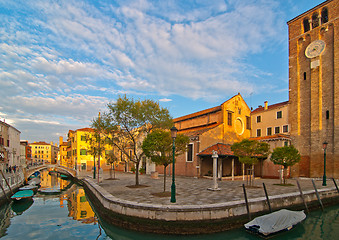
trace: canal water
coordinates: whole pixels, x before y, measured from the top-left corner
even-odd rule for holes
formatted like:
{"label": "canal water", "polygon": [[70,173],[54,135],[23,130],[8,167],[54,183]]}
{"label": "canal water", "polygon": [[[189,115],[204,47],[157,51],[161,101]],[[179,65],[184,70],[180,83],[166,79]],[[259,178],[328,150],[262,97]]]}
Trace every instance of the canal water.
{"label": "canal water", "polygon": [[[26,239],[90,239],[143,240],[163,239],[162,240],[182,239],[197,240],[204,240],[211,239],[215,240],[234,239],[242,240],[249,239],[260,239],[259,237],[248,233],[243,229],[238,229],[214,234],[186,236],[161,235],[136,232],[122,229],[106,223],[96,216],[87,199],[84,189],[68,180],[62,179],[55,173],[49,173],[45,170],[41,175],[41,191],[34,196],[33,201],[29,201],[22,204],[11,203],[0,206],[0,239]],[[318,211],[312,212],[308,215],[306,220],[290,231],[282,233],[272,239],[338,239],[339,231],[339,205],[326,208],[325,211]]]}

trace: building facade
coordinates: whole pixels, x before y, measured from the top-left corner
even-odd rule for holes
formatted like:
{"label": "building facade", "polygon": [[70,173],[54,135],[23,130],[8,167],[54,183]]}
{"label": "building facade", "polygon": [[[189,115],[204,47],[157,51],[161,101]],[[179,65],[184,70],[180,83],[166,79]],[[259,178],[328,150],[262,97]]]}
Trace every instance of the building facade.
{"label": "building facade", "polygon": [[48,143],[42,141],[40,142],[36,142],[28,144],[31,148],[32,156],[32,161],[33,165],[46,164],[56,164],[57,162],[57,157],[59,149],[56,145],[52,144],[54,142]]}
{"label": "building facade", "polygon": [[31,150],[31,145],[30,147],[28,141],[22,140],[20,142],[20,156],[21,160],[24,164],[22,165],[25,167],[30,166],[32,165]]}
{"label": "building facade", "polygon": [[[268,143],[270,145],[270,149],[271,153],[276,147],[281,147],[290,145],[291,141],[290,136],[290,127],[288,113],[289,115],[289,103],[288,101],[270,105],[265,100],[264,106],[260,106],[251,112],[251,137],[250,139]],[[261,171],[261,176],[267,178],[281,178],[281,166],[273,164],[270,160],[270,156],[262,162]],[[288,173],[291,171],[288,169]]]}
{"label": "building facade", "polygon": [[[228,148],[234,143],[250,137],[250,109],[239,93],[220,105],[215,107],[174,119],[174,126],[178,129],[178,133],[184,134],[190,137],[190,142],[186,154],[176,157],[176,174],[178,175],[199,177],[209,174],[212,170],[213,163],[210,151],[205,151],[209,148],[213,148],[216,146],[222,146]],[[236,159],[231,152],[227,155],[223,155],[228,151],[220,151],[218,173],[220,177],[224,176],[238,175],[242,174],[242,167],[237,159],[234,165],[232,162]],[[157,167],[158,172],[163,173],[163,167]],[[198,154],[202,152],[207,154]]]}
{"label": "building facade", "polygon": [[338,178],[339,156],[339,41],[339,0],[328,0],[291,20],[287,23],[289,32],[289,99],[290,103],[289,112],[289,118],[291,129],[292,144],[297,147],[301,155],[301,162],[293,168],[292,175],[296,176],[315,177],[322,177],[324,170],[324,153],[323,143],[327,143],[326,152],[327,157],[326,161],[326,172],[328,176]]}

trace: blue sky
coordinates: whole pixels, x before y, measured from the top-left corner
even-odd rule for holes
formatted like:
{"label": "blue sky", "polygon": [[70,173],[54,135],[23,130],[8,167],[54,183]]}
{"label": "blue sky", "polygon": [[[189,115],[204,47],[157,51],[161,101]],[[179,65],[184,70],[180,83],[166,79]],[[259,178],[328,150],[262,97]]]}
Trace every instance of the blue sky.
{"label": "blue sky", "polygon": [[161,106],[168,108],[173,117],[178,117],[218,105],[240,92],[249,106],[255,108],[266,100],[271,104],[288,100],[288,42],[287,21],[323,2],[310,0],[160,0],[156,1],[144,0],[22,0],[12,1],[0,0],[0,119],[9,123],[21,131],[21,139],[32,141],[58,141],[59,136],[66,138],[67,130],[87,127],[99,111],[105,111],[107,103],[124,94],[135,99],[152,99],[160,102]]}

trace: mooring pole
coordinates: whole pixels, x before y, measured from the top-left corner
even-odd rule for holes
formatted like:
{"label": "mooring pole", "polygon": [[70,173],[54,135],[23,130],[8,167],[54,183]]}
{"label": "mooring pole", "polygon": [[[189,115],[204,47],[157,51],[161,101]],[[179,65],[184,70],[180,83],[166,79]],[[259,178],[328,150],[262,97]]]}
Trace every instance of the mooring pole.
{"label": "mooring pole", "polygon": [[308,207],[305,201],[303,193],[298,180],[296,180],[300,193],[302,199],[306,209],[307,213],[309,213]]}
{"label": "mooring pole", "polygon": [[264,193],[265,191],[266,198],[269,208],[270,212],[272,212],[272,211],[269,199],[265,184],[266,183],[263,183]]}
{"label": "mooring pole", "polygon": [[339,191],[338,187],[334,178],[332,178],[333,181],[336,188],[339,194]]}
{"label": "mooring pole", "polygon": [[312,178],[312,183],[314,187],[316,194],[316,195],[321,206],[322,210],[324,210],[324,208],[321,200],[319,195],[315,184],[313,179]]}
{"label": "mooring pole", "polygon": [[242,187],[243,185],[243,189],[245,200],[247,211],[249,218],[250,221],[251,219],[251,214],[249,208],[248,199],[247,201],[247,196],[245,186],[243,183]]}
{"label": "mooring pole", "polygon": [[8,196],[7,196],[6,192],[3,187],[1,183],[0,182],[0,186],[7,200],[9,200]]}
{"label": "mooring pole", "polygon": [[0,170],[1,174],[2,174],[3,178],[8,186],[12,195],[14,194],[9,184],[2,171],[3,170]]}

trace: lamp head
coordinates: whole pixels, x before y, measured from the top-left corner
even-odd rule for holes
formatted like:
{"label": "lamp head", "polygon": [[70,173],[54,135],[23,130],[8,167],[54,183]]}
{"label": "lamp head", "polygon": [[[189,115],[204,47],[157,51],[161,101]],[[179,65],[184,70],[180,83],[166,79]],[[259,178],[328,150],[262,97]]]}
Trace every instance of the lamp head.
{"label": "lamp head", "polygon": [[327,148],[328,142],[324,141],[326,142],[323,142],[323,149],[325,150]]}
{"label": "lamp head", "polygon": [[178,129],[174,126],[170,129],[171,131],[171,136],[174,140],[177,136],[177,133]]}

